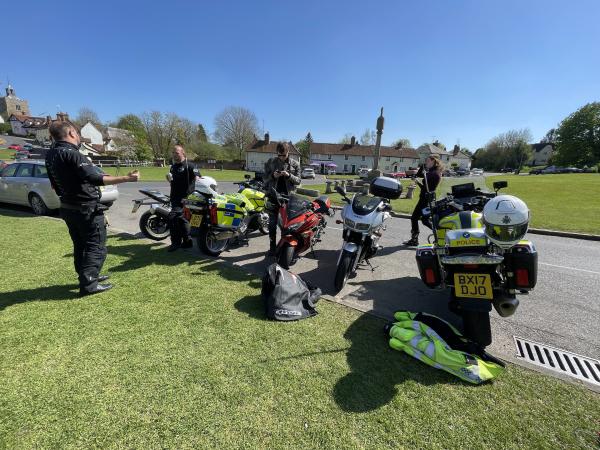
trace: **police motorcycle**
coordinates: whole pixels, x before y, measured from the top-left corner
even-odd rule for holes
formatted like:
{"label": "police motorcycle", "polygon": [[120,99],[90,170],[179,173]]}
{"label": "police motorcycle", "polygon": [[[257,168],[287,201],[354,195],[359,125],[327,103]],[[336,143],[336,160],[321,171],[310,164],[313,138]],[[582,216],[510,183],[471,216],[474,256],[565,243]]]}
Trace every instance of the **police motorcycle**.
{"label": "police motorcycle", "polygon": [[[169,215],[171,211],[170,197],[156,189],[141,189],[138,191],[146,197],[133,200],[132,214],[137,212],[142,205],[151,207],[141,215],[139,222],[140,230],[145,237],[157,241],[162,241],[170,236],[169,223]],[[204,175],[196,180],[196,189],[200,186],[208,186],[212,189],[217,190],[217,183],[215,179]],[[188,210],[184,209],[184,216],[189,220],[191,217]]]}
{"label": "police motorcycle", "polygon": [[523,201],[513,195],[498,195],[498,191],[507,186],[507,181],[498,181],[493,183],[494,193],[485,193],[475,188],[473,183],[452,186],[452,193],[436,201],[434,192],[429,195],[430,206],[422,211],[431,219],[433,231],[429,244],[419,245],[416,251],[416,259],[421,279],[428,288],[451,288],[450,310],[461,316],[463,321],[465,336],[475,342],[481,353],[485,355],[484,348],[492,342],[489,314],[493,306],[501,317],[512,316],[520,303],[516,294],[526,294],[535,287],[537,280],[537,267],[538,255],[533,242],[524,239],[530,219],[530,211]]}
{"label": "police motorcycle", "polygon": [[377,177],[370,183],[369,194],[363,193],[356,193],[352,199],[348,198],[345,190],[337,185],[336,190],[347,204],[342,210],[341,218],[335,222],[343,225],[343,244],[338,258],[336,274],[334,280],[335,291],[339,292],[344,286],[348,279],[355,274],[358,266],[364,262],[373,270],[370,260],[380,247],[378,243],[385,228],[384,222],[389,218],[391,209],[390,200],[399,198],[402,191],[402,186],[396,179],[385,177]]}
{"label": "police motorcycle", "polygon": [[262,181],[255,179],[251,179],[250,175],[245,175],[245,181],[233,183],[239,185],[238,193],[244,196],[253,207],[249,212],[250,216],[248,227],[248,232],[257,230],[264,235],[268,234],[268,229],[269,217],[265,209],[266,200],[266,194],[263,189],[263,185]]}
{"label": "police motorcycle", "polygon": [[211,186],[203,185],[197,186],[193,193],[183,200],[184,206],[190,211],[190,224],[192,228],[192,234],[196,234],[198,246],[202,252],[210,256],[219,256],[234,241],[243,242],[247,241],[247,234],[252,231],[251,224],[258,226],[256,206],[260,193],[255,193],[256,197],[251,200],[241,193],[219,194]]}

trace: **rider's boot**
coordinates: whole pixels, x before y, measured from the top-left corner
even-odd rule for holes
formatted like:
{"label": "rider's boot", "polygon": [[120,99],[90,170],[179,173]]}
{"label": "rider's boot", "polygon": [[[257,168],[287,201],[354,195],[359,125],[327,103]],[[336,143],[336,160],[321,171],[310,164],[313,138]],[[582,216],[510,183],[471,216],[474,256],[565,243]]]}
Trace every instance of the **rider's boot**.
{"label": "rider's boot", "polygon": [[408,240],[403,242],[403,245],[408,246],[418,246],[418,239],[419,233],[414,233],[414,232],[411,234],[411,238]]}

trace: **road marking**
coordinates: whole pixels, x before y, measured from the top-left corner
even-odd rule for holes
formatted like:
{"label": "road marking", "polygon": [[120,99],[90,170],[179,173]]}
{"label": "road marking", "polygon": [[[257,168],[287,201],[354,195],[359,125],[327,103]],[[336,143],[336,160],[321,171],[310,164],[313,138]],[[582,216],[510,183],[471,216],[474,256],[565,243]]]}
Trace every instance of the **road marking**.
{"label": "road marking", "polygon": [[541,262],[540,264],[558,268],[566,269],[571,270],[584,272],[589,273],[596,274],[600,275],[600,272],[593,271],[582,269],[571,267],[567,266],[557,265],[546,263]]}
{"label": "road marking", "polygon": [[328,229],[340,230],[343,231],[343,228],[339,228],[335,227],[327,226]]}

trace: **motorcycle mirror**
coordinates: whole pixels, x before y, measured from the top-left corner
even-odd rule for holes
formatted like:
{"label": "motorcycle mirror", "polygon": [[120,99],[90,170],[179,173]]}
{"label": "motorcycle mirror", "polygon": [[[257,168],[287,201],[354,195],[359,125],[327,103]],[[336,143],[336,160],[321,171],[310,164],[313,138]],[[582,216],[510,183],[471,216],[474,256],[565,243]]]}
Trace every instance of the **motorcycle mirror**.
{"label": "motorcycle mirror", "polygon": [[493,183],[493,187],[495,191],[497,191],[503,188],[506,188],[508,185],[507,181],[496,181]]}
{"label": "motorcycle mirror", "polygon": [[248,174],[245,174],[244,178],[247,180],[250,180],[251,178],[252,177]]}
{"label": "motorcycle mirror", "polygon": [[346,191],[339,185],[335,187],[336,192],[337,192],[341,195],[345,197],[346,195]]}

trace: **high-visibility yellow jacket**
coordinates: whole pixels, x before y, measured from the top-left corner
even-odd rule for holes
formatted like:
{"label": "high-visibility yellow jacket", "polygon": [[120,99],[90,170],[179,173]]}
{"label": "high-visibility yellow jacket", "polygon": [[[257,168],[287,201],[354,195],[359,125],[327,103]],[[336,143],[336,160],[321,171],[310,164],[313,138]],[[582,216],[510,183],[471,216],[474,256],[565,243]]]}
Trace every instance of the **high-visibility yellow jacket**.
{"label": "high-visibility yellow jacket", "polygon": [[[493,362],[484,360],[479,356],[456,349],[451,348],[448,344],[434,329],[415,318],[424,317],[423,313],[414,313],[406,311],[399,311],[394,314],[396,321],[389,330],[389,344],[394,350],[402,351],[419,360],[435,368],[443,370],[473,384],[479,384],[494,378],[504,371],[504,367]],[[448,323],[436,316],[426,315],[436,320],[427,320],[431,323],[440,323],[446,333],[450,332],[456,334],[452,338],[457,342],[468,342],[458,330]]]}

